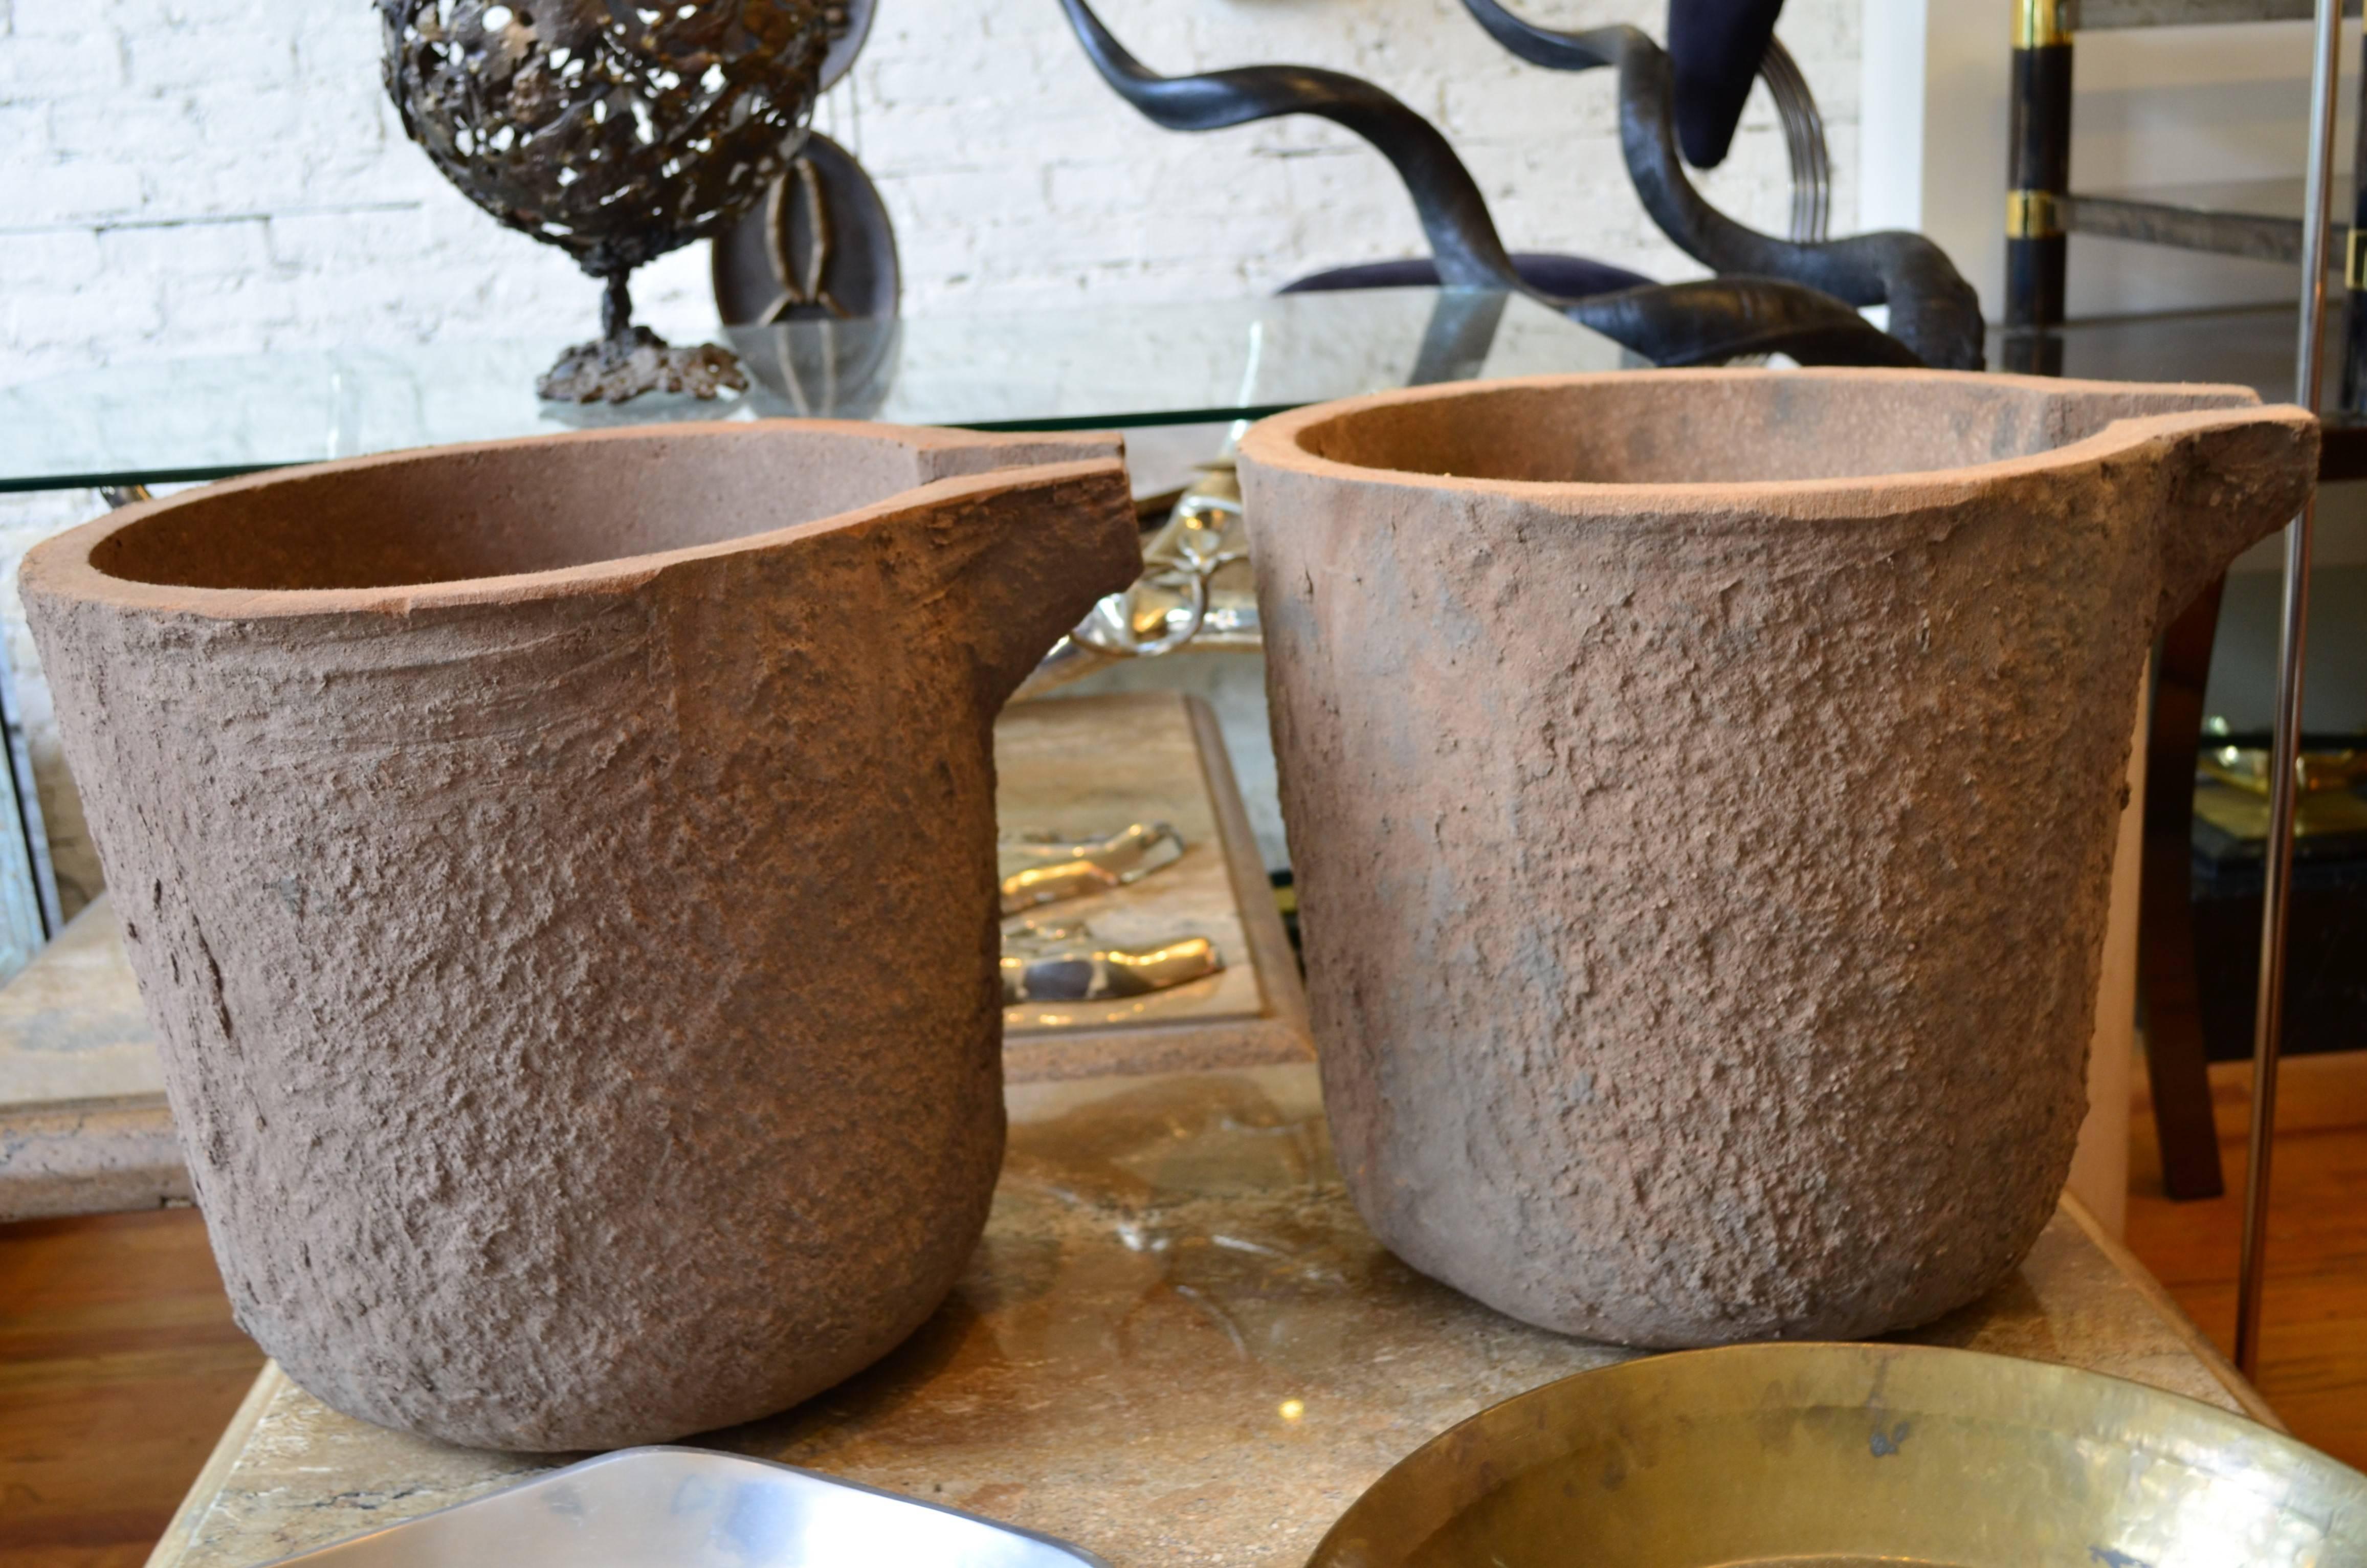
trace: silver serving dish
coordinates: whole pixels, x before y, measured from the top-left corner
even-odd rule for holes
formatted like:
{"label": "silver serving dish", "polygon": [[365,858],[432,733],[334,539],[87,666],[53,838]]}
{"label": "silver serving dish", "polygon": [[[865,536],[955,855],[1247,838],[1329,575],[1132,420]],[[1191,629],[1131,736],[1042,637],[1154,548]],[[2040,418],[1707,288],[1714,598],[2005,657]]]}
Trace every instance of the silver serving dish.
{"label": "silver serving dish", "polygon": [[803,1470],[730,1454],[682,1448],[652,1447],[622,1450],[537,1477],[517,1486],[280,1562],[329,1568],[878,1568],[884,1564],[926,1564],[933,1568],[1108,1568],[1102,1559],[1049,1538]]}

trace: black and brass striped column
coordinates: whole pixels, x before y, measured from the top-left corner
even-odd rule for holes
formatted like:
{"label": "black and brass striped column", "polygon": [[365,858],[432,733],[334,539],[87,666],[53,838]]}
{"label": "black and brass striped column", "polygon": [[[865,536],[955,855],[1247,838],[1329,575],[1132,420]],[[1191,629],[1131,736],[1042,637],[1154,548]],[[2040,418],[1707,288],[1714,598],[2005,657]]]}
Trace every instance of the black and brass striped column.
{"label": "black and brass striped column", "polygon": [[2007,205],[2006,369],[2041,373],[2060,373],[2061,344],[2052,330],[2064,317],[2066,240],[2061,201],[2068,186],[2072,71],[2070,0],[2012,0],[2014,28],[2010,96],[2010,187]]}

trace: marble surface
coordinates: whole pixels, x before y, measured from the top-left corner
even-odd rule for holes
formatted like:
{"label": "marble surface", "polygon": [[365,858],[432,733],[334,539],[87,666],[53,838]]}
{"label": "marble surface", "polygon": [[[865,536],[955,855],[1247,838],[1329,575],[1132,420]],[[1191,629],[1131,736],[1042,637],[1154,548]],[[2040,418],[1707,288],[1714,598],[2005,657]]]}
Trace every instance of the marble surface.
{"label": "marble surface", "polygon": [[0,990],[0,1106],[13,1107],[162,1094],[164,1079],[108,897],[103,893]]}
{"label": "marble surface", "polygon": [[103,894],[0,991],[0,1221],[54,1215],[152,1208],[189,1199],[153,1041],[108,901]]}
{"label": "marble surface", "polygon": [[1129,887],[1038,908],[1029,919],[1084,923],[1098,942],[1149,947],[1187,934],[1212,937],[1228,966],[1218,974],[1149,996],[1096,1003],[1025,1005],[1005,1009],[1005,1071],[1012,1082],[1125,1072],[1196,1069],[1312,1060],[1303,990],[1214,715],[1202,700],[1166,690],[1044,699],[1006,708],[996,728],[999,828],[1007,836],[1103,837],[1133,824],[1167,822],[1187,845],[1182,858]]}
{"label": "marble surface", "polygon": [[[708,1445],[798,1464],[1066,1538],[1126,1568],[1158,1564],[1297,1565],[1335,1517],[1388,1466],[1444,1427],[1512,1393],[1633,1354],[1526,1328],[1412,1272],[1377,1245],[1350,1207],[1333,1165],[1313,1068],[1290,1065],[1199,1074],[1016,1085],[1010,1151],[987,1235],[957,1292],[912,1340],[870,1371],[784,1415],[699,1439]],[[507,1456],[442,1448],[339,1416],[269,1369],[154,1557],[151,1568],[245,1568],[488,1493],[565,1458]],[[2259,1414],[2149,1280],[2067,1204],[2017,1276],[1988,1300],[1905,1338],[2071,1364]]]}
{"label": "marble surface", "polygon": [[[1168,691],[1023,703],[1007,710],[997,725],[998,812],[1003,832],[1098,837],[1138,821],[1171,822],[1188,846],[1181,859],[1127,889],[1043,907],[1037,918],[1086,921],[1096,937],[1123,945],[1201,934],[1216,940],[1229,967],[1208,979],[1130,1002],[1006,1009],[1006,1074],[1013,1081],[1312,1059],[1298,978],[1213,719],[1196,699]],[[108,901],[103,894],[0,993],[0,1221],[155,1207],[189,1199],[150,1030]]]}
{"label": "marble surface", "polygon": [[[1129,887],[1039,907],[1023,917],[1043,922],[1082,922],[1102,943],[1127,947],[1155,946],[1182,934],[1210,937],[1228,963],[1218,974],[1145,997],[1087,1003],[1025,1004],[1004,1009],[1007,1039],[1062,1028],[1107,1028],[1164,1020],[1259,1017],[1266,1011],[1188,707],[1178,695],[1146,693],[1123,697],[1032,701],[1007,709],[996,728],[998,832],[1007,840],[1088,840],[1106,837],[1135,824],[1165,822],[1174,827],[1186,846],[1181,858]],[[1104,738],[1105,744],[1082,759],[1079,737],[1089,733]]]}

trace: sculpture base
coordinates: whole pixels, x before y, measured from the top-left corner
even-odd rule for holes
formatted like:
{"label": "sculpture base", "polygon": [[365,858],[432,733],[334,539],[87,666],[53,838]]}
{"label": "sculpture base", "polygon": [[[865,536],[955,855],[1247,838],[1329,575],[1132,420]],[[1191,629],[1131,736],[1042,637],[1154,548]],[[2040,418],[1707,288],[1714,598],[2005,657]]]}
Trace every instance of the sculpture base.
{"label": "sculpture base", "polygon": [[745,392],[751,384],[736,356],[717,345],[674,347],[646,327],[634,326],[621,333],[569,348],[538,381],[538,392],[545,401],[621,403],[650,392],[686,392],[703,400],[712,400],[725,391]]}

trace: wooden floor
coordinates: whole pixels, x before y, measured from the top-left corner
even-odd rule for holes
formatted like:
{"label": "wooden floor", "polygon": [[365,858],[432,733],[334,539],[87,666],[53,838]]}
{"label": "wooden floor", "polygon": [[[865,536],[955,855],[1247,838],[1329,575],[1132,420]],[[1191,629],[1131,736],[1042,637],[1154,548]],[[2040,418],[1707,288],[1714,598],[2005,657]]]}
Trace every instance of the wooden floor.
{"label": "wooden floor", "polygon": [[[2281,1074],[2259,1387],[2296,1436],[2356,1468],[2367,1471],[2367,1052],[2290,1058]],[[2246,1136],[2250,1107],[2248,1064],[2220,1064],[2211,1070],[2228,1195],[2205,1202],[2172,1203],[2161,1195],[2159,1162],[2148,1108],[2141,1102],[2133,1119],[2131,1198],[2126,1239],[2130,1247],[2223,1351],[2232,1353]]]}
{"label": "wooden floor", "polygon": [[[0,1568],[138,1568],[260,1366],[260,1354],[232,1325],[196,1212],[185,1210],[0,1226]],[[2282,1103],[2261,1389],[2302,1438],[2367,1470],[2367,1056],[2299,1059],[2289,1064]],[[2135,1121],[2128,1243],[2224,1350],[2232,1339],[2239,1198],[2176,1206],[2161,1198],[2149,1116],[2141,1104]],[[2214,1075],[2231,1186],[2240,1178],[2248,1101],[2245,1074],[2222,1067]]]}
{"label": "wooden floor", "polygon": [[178,1210],[0,1225],[0,1568],[139,1568],[262,1364],[260,1352],[234,1326],[196,1210]]}

